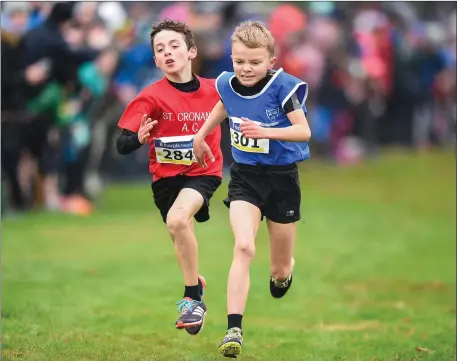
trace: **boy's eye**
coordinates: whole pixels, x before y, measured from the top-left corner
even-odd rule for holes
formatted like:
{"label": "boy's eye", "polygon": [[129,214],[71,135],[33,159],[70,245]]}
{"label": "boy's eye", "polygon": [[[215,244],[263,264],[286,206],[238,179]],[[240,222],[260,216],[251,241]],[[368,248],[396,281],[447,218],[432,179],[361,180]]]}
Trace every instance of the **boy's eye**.
{"label": "boy's eye", "polygon": [[163,49],[157,49],[158,54],[159,53],[163,51]]}
{"label": "boy's eye", "polygon": [[179,47],[179,45],[173,45],[172,48],[174,48],[174,49]]}

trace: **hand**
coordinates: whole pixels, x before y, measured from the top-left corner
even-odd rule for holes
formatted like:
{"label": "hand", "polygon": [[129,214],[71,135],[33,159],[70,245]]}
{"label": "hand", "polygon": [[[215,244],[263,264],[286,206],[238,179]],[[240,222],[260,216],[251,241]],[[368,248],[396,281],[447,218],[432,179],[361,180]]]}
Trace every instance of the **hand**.
{"label": "hand", "polygon": [[26,68],[25,73],[26,80],[31,84],[34,85],[41,83],[45,80],[48,75],[48,68],[45,63],[41,62],[37,62],[37,63],[31,65]]}
{"label": "hand", "polygon": [[203,138],[196,136],[195,138],[194,136],[193,148],[195,157],[198,163],[201,167],[206,168],[207,166],[205,158],[205,154],[213,163],[215,160],[210,148]]}
{"label": "hand", "polygon": [[142,119],[138,133],[138,139],[141,144],[145,144],[150,136],[150,132],[152,129],[158,122],[157,120],[152,121],[152,119],[148,118],[147,114],[144,114]]}
{"label": "hand", "polygon": [[263,127],[259,124],[252,121],[247,118],[241,118],[243,121],[240,126],[240,129],[242,133],[245,138],[256,139],[267,139],[268,137],[268,128]]}

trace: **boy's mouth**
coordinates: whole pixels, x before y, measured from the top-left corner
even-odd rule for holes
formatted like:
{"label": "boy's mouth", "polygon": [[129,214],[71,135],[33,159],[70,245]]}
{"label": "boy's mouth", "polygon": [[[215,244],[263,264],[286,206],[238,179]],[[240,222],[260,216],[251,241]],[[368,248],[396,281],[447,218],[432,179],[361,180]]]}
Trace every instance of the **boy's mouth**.
{"label": "boy's mouth", "polygon": [[172,59],[167,59],[165,63],[167,65],[172,63],[175,61]]}

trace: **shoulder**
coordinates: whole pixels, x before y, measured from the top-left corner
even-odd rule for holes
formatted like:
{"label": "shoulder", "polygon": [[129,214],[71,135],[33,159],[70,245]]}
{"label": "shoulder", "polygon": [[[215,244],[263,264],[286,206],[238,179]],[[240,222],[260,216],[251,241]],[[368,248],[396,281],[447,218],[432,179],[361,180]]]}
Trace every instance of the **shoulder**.
{"label": "shoulder", "polygon": [[200,82],[200,84],[202,84],[206,86],[215,86],[215,83],[216,79],[210,78],[205,78],[198,76],[196,76],[197,78]]}
{"label": "shoulder", "polygon": [[281,82],[281,85],[295,84],[299,84],[302,83],[306,84],[304,81],[282,70],[278,71],[280,73],[277,75],[277,79]]}
{"label": "shoulder", "polygon": [[296,94],[299,102],[303,105],[307,99],[308,91],[308,84],[302,80],[286,72],[281,71],[277,78],[277,90],[279,98],[283,107],[293,94]]}
{"label": "shoulder", "polygon": [[148,86],[144,88],[139,92],[138,96],[145,97],[153,97],[162,94],[165,90],[166,92],[167,86],[166,79],[164,78],[160,80],[159,80]]}
{"label": "shoulder", "polygon": [[212,97],[214,96],[219,97],[216,86],[216,80],[214,79],[205,78],[199,77],[197,76],[198,79],[200,83],[200,96],[205,97]]}
{"label": "shoulder", "polygon": [[223,71],[216,79],[215,82],[216,88],[219,93],[223,90],[227,89],[228,85],[229,87],[230,80],[234,75],[234,73],[232,72]]}
{"label": "shoulder", "polygon": [[200,82],[200,87],[204,89],[212,91],[216,91],[216,79],[212,79],[199,77],[197,75],[197,77]]}
{"label": "shoulder", "polygon": [[234,77],[234,72],[223,71],[216,79],[216,83],[220,82],[222,79],[222,81],[226,81],[232,77],[233,75]]}

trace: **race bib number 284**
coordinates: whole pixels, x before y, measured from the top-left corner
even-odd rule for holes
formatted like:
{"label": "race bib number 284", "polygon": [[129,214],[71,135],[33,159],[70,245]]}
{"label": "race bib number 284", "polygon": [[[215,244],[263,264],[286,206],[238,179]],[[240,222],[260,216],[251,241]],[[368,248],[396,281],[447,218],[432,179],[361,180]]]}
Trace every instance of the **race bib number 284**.
{"label": "race bib number 284", "polygon": [[188,136],[183,136],[169,137],[155,138],[154,142],[157,162],[162,163],[176,164],[183,165],[189,165],[193,164],[195,159],[193,151],[193,136],[192,135]]}

